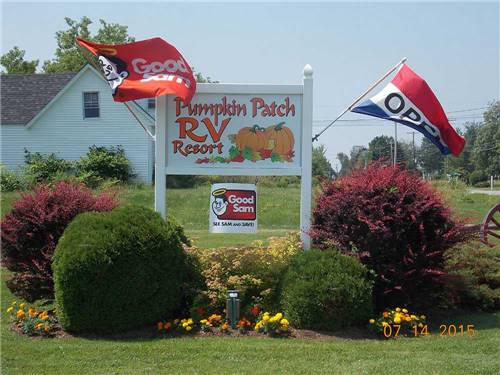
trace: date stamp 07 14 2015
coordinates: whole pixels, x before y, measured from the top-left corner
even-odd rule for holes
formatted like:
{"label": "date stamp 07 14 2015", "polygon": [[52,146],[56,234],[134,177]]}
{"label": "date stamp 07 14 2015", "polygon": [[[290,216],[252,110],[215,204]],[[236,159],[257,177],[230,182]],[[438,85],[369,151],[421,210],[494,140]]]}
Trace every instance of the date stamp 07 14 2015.
{"label": "date stamp 07 14 2015", "polygon": [[[439,328],[440,333],[438,334],[443,337],[467,336],[471,337],[475,335],[475,329],[474,325],[470,324],[465,325],[463,324],[441,324]],[[400,334],[401,325],[395,324],[386,324],[383,328],[383,333],[386,338],[393,338],[402,336],[407,337],[413,335],[415,337],[422,336],[426,336],[430,335],[427,324],[420,327],[416,325],[412,326],[412,334],[408,335],[409,334]]]}

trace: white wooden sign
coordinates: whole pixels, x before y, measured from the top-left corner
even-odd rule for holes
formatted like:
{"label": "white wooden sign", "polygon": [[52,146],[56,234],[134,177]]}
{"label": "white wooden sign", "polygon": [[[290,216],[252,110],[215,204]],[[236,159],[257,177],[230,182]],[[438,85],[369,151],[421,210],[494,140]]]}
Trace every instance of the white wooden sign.
{"label": "white wooden sign", "polygon": [[209,229],[211,233],[257,233],[257,192],[255,184],[222,183],[212,185],[210,197],[210,208]]}
{"label": "white wooden sign", "polygon": [[225,84],[197,84],[197,92],[189,106],[171,95],[158,97],[156,101],[155,166],[155,210],[166,216],[166,175],[171,174],[208,175],[228,175],[277,176],[296,175],[301,176],[301,190],[300,227],[305,248],[310,249],[310,240],[309,236],[312,186],[311,170],[312,154],[312,108],[313,72],[311,66],[307,65],[304,69],[303,84],[295,85]]}

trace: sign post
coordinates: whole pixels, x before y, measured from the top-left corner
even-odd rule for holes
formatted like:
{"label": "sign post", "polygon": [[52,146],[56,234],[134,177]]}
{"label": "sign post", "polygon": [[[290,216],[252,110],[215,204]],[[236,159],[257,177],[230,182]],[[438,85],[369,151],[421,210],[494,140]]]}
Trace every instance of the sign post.
{"label": "sign post", "polygon": [[301,197],[300,220],[301,237],[306,250],[311,246],[309,234],[311,216],[312,182],[312,110],[313,70],[308,64],[304,69],[303,84],[297,85],[221,84],[198,84],[196,93],[189,105],[184,104],[180,99],[170,95],[158,97],[156,103],[155,168],[155,210],[166,218],[166,175],[282,176],[293,175],[301,176]]}

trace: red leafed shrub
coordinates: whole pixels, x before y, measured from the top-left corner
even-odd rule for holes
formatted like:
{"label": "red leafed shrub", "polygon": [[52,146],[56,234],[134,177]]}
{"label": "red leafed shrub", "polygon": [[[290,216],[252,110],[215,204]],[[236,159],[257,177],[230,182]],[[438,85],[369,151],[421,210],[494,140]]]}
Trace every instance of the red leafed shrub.
{"label": "red leafed shrub", "polygon": [[90,211],[111,211],[118,203],[111,194],[92,195],[92,191],[81,185],[77,185],[66,182],[60,182],[55,187],[42,186],[38,187],[31,193],[23,194],[21,198],[13,204],[13,210],[5,216],[1,223],[2,255],[2,264],[13,272],[13,276],[7,283],[10,290],[17,295],[31,301],[42,298],[53,298],[54,292],[51,264],[54,250],[65,229],[74,217],[80,213]]}
{"label": "red leafed shrub", "polygon": [[402,169],[374,163],[364,170],[359,170],[348,176],[324,185],[316,201],[316,206],[313,213],[312,238],[317,245],[335,244],[348,254],[356,255],[366,265],[376,273],[376,282],[374,288],[374,301],[378,308],[401,305],[416,307],[425,307],[432,304],[439,294],[445,280],[443,252],[457,243],[466,240],[467,235],[461,224],[454,221],[438,193],[418,177]]}

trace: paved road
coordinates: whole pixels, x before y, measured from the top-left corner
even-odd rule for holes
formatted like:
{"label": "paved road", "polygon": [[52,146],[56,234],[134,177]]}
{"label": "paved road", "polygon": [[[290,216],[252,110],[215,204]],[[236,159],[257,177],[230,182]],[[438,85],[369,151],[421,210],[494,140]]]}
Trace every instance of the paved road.
{"label": "paved road", "polygon": [[477,189],[470,189],[469,192],[472,193],[477,193],[491,195],[500,196],[500,190],[495,190]]}

